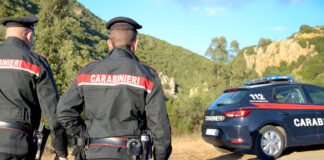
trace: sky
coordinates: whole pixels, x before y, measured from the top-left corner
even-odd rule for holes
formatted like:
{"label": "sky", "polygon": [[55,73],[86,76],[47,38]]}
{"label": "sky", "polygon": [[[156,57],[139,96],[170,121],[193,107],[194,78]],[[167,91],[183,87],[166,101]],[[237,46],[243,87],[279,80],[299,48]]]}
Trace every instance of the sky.
{"label": "sky", "polygon": [[232,40],[238,41],[240,48],[257,45],[260,38],[268,38],[275,42],[284,39],[299,31],[299,27],[305,24],[311,26],[315,26],[324,25],[324,0],[77,0],[97,16],[106,21],[118,16],[130,17],[144,27],[137,32],[152,36],[159,39],[164,40],[173,45],[180,46],[200,55],[204,55],[213,38],[223,36],[226,38],[228,46]]}

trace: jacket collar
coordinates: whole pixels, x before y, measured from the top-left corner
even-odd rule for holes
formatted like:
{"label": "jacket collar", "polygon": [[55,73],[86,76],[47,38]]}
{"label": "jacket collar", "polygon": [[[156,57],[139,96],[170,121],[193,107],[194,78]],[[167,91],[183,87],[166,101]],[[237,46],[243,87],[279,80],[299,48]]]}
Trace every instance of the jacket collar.
{"label": "jacket collar", "polygon": [[22,40],[16,37],[8,37],[3,43],[3,45],[13,45],[18,47],[25,48],[29,50],[30,50],[30,47]]}
{"label": "jacket collar", "polygon": [[113,50],[112,50],[108,53],[107,57],[125,57],[135,60],[139,62],[139,60],[137,56],[135,54],[131,49],[130,47],[122,46],[117,46],[119,47],[114,47]]}

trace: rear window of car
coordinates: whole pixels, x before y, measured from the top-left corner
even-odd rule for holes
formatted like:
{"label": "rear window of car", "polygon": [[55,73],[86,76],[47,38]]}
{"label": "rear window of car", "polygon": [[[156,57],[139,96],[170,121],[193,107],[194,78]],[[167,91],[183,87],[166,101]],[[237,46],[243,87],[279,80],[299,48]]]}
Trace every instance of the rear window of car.
{"label": "rear window of car", "polygon": [[248,91],[244,90],[240,91],[227,92],[223,93],[213,104],[218,106],[229,105],[239,104],[244,98],[247,95]]}

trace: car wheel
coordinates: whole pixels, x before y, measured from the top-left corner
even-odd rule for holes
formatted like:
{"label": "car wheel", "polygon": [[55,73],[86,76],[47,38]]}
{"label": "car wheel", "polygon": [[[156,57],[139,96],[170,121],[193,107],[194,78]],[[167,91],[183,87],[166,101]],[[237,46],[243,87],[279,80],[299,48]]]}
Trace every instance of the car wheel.
{"label": "car wheel", "polygon": [[256,137],[255,143],[254,150],[258,157],[262,159],[275,159],[279,157],[282,153],[284,149],[285,143],[285,139],[281,131],[276,128],[276,127],[268,125],[259,130],[258,134]]}
{"label": "car wheel", "polygon": [[231,153],[235,151],[235,150],[236,149],[222,146],[215,146],[214,144],[215,149],[220,152],[223,153]]}

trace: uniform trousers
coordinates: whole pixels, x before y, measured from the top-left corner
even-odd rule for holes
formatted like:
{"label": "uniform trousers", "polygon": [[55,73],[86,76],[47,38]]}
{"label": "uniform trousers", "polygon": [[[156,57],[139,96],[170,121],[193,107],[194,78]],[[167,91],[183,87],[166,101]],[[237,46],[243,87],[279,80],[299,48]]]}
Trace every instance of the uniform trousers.
{"label": "uniform trousers", "polygon": [[14,154],[4,153],[0,153],[0,160],[34,160],[35,158],[35,157],[27,155],[20,155]]}

